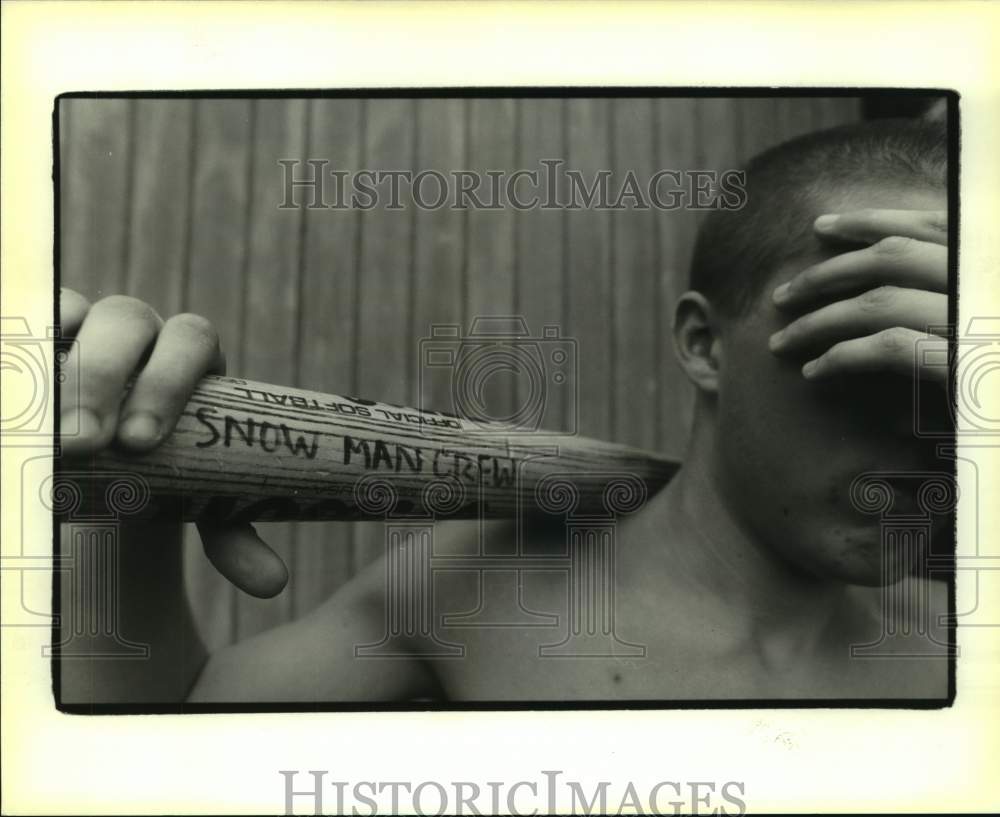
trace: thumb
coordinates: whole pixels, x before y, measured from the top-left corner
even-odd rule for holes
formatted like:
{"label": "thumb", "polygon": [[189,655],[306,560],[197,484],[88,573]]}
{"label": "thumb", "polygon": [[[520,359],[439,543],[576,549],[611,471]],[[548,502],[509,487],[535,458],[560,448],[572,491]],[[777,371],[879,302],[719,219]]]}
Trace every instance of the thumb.
{"label": "thumb", "polygon": [[241,590],[257,598],[270,598],[279,594],[285,587],[289,577],[287,568],[282,560],[259,536],[250,523],[219,525],[199,523],[198,528],[207,558],[220,573]]}

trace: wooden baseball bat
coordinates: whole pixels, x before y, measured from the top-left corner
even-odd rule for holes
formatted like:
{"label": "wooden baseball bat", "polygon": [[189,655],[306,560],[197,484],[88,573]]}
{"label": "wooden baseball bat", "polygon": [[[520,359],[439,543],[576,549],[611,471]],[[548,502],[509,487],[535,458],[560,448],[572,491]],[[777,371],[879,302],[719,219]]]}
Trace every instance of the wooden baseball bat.
{"label": "wooden baseball bat", "polygon": [[540,512],[604,517],[635,510],[673,476],[678,464],[645,451],[577,436],[524,431],[431,411],[271,385],[232,377],[208,376],[198,384],[172,435],[153,451],[139,456],[107,449],[76,470],[64,462],[53,487],[53,507],[60,518],[87,518],[104,514],[168,515],[188,521],[346,520],[408,518],[504,518]]}

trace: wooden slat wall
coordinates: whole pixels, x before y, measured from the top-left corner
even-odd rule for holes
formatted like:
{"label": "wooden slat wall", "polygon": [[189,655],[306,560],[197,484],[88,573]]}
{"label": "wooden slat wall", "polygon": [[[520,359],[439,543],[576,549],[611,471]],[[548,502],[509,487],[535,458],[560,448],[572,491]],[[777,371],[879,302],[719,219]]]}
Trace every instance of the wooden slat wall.
{"label": "wooden slat wall", "polygon": [[[614,376],[612,350],[614,290],[618,287],[614,277],[611,220],[608,213],[591,208],[566,214],[566,278],[568,283],[563,294],[566,318],[565,335],[576,339],[580,364],[576,422],[577,431],[585,436],[613,439],[611,390]],[[613,168],[611,152],[612,101],[605,99],[582,99],[566,102],[566,159],[568,168],[579,171],[585,179],[592,179],[599,170]]]}
{"label": "wooden slat wall", "polygon": [[[603,168],[620,180],[630,168],[642,182],[658,169],[726,169],[770,145],[800,133],[857,119],[861,106],[853,99],[766,99],[567,99],[67,100],[61,106],[62,283],[95,298],[122,291],[146,299],[164,315],[183,310],[203,313],[220,327],[232,373],[256,379],[400,402],[446,406],[440,383],[420,386],[417,343],[433,323],[467,324],[476,315],[523,314],[534,333],[551,324],[576,341],[580,365],[577,400],[560,395],[554,414],[583,433],[682,455],[692,396],[672,357],[669,334],[672,303],[683,289],[698,214],[688,211],[513,210],[340,210],[278,209],[283,193],[279,159],[326,158],[334,169],[535,170],[542,159],[561,159],[588,178]],[[277,599],[259,602],[236,592],[206,566],[193,533],[187,540],[189,589],[207,640],[213,648],[305,613],[382,550],[381,524],[261,525],[293,571],[290,588]],[[523,394],[491,394],[494,410],[511,409]],[[430,180],[424,192],[433,198],[437,186]]]}

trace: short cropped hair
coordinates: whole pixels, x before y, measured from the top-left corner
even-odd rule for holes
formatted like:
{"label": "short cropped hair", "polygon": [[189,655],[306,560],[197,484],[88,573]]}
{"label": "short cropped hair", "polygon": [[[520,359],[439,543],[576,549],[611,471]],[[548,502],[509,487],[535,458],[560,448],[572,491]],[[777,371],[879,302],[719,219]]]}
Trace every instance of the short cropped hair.
{"label": "short cropped hair", "polygon": [[702,223],[695,242],[690,271],[690,288],[701,292],[724,318],[745,316],[777,269],[816,247],[812,226],[820,211],[822,195],[863,183],[899,183],[944,188],[947,177],[947,143],[944,123],[913,119],[876,119],[808,134],[773,147],[751,159],[745,167],[746,205],[741,209],[712,211]]}

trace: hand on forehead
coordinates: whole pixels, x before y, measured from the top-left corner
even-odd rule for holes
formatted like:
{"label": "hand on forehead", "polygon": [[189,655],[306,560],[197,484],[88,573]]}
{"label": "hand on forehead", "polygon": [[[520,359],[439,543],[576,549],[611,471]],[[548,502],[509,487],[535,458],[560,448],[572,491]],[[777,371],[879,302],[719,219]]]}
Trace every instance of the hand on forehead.
{"label": "hand on forehead", "polygon": [[780,355],[800,355],[809,358],[802,370],[807,379],[842,373],[883,371],[941,380],[946,375],[937,369],[921,368],[916,349],[918,342],[936,334],[945,335],[948,316],[948,214],[943,210],[868,208],[818,216],[813,226],[822,243],[860,247],[832,255],[804,268],[777,286],[771,296],[776,307],[793,319],[769,339],[770,350]]}

